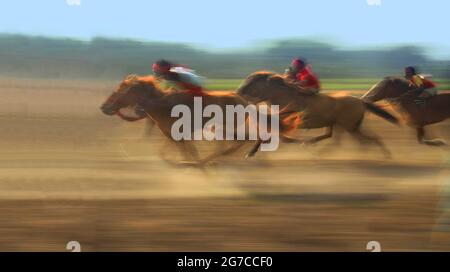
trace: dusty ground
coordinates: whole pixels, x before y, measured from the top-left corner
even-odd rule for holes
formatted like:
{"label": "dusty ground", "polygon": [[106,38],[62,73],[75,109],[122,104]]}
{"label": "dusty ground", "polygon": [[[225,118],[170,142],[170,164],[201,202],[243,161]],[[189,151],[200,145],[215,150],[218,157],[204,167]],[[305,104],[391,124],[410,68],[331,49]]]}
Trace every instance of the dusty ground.
{"label": "dusty ground", "polygon": [[[370,115],[364,127],[381,135],[394,156],[386,161],[376,148],[362,146],[347,136],[343,136],[341,146],[332,148],[333,140],[309,148],[293,144],[282,146],[277,152],[259,153],[257,157],[247,161],[242,159],[245,150],[204,170],[181,165],[175,166],[161,160],[159,155],[163,140],[156,129],[150,138],[142,138],[144,123],[128,123],[101,114],[97,107],[114,86],[115,82],[99,82],[27,80],[23,81],[1,79],[0,87],[0,251],[65,251],[67,241],[80,241],[83,251],[176,251],[251,251],[366,251],[367,241],[379,241],[383,251],[410,250],[450,250],[450,215],[449,211],[450,153],[448,149],[420,146],[416,144],[413,131],[405,127],[397,127]],[[449,122],[432,127],[432,133],[450,141]],[[202,145],[202,154],[210,152],[215,145]],[[177,159],[176,149],[166,149],[166,153]],[[311,135],[319,131],[304,132]]]}

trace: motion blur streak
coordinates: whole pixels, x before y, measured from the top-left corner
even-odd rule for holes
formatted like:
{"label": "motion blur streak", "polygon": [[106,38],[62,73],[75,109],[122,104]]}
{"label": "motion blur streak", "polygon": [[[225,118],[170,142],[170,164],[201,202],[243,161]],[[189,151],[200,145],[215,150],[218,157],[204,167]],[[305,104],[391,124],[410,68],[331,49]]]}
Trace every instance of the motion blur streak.
{"label": "motion blur streak", "polygon": [[[58,80],[2,79],[0,118],[0,250],[41,250],[64,251],[67,241],[79,241],[84,251],[99,250],[113,251],[118,250],[285,250],[289,251],[322,250],[365,251],[368,241],[380,241],[383,250],[450,250],[450,216],[448,212],[449,150],[418,145],[411,130],[406,127],[397,127],[371,115],[364,129],[379,131],[394,156],[386,161],[376,148],[356,144],[344,134],[336,133],[335,138],[313,147],[282,143],[278,152],[265,152],[250,160],[243,160],[243,152],[219,161],[215,165],[203,170],[180,164],[175,167],[160,159],[159,152],[163,145],[163,136],[155,129],[149,137],[142,137],[144,122],[128,123],[102,114],[97,108],[117,83],[112,81],[92,80]],[[448,122],[433,127],[441,138],[450,139]],[[200,149],[203,155],[214,150],[214,143],[202,143]],[[319,131],[301,131],[299,136],[316,135]],[[177,151],[173,149],[173,160],[180,158]],[[367,89],[351,93],[360,96]]]}

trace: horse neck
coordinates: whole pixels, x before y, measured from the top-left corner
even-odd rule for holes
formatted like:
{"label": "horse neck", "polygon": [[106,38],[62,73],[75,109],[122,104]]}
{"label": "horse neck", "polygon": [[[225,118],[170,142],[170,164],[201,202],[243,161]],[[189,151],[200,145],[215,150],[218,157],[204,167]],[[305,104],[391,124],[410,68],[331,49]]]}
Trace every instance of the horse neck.
{"label": "horse neck", "polygon": [[152,83],[151,86],[148,87],[153,89],[152,91],[154,95],[155,98],[160,98],[164,96],[170,92],[171,91],[167,91],[160,88],[154,83]]}
{"label": "horse neck", "polygon": [[362,97],[367,99],[371,102],[374,102],[385,99],[394,99],[398,98],[404,94],[409,90],[409,83],[405,80],[404,84],[400,84],[396,85],[395,82],[400,82],[394,80],[400,80],[400,78],[392,77],[383,80],[377,83],[370,88]]}
{"label": "horse neck", "polygon": [[392,79],[385,79],[385,81],[382,81],[373,86],[370,91],[374,92],[373,96],[369,96],[371,102],[375,102],[381,100],[387,100],[390,104],[394,104],[401,107],[403,111],[408,113],[412,110],[415,105],[411,95],[404,96],[407,91],[409,91],[408,85],[401,85],[399,91],[399,87],[393,85]]}
{"label": "horse neck", "polygon": [[[169,106],[166,99],[164,99],[168,94],[170,92],[162,90],[155,85],[153,85],[148,88],[154,88],[151,90],[152,94],[151,96],[146,96],[145,100],[143,101],[142,105],[147,114],[151,116],[154,119],[158,119],[162,116],[166,116],[167,110],[170,114]],[[149,90],[145,90],[143,91],[147,91]]]}
{"label": "horse neck", "polygon": [[280,107],[284,107],[293,103],[302,104],[307,100],[309,100],[310,95],[302,95],[299,91],[292,89],[292,87],[288,86],[272,84],[267,84],[267,77],[262,77],[257,79],[252,83],[247,85],[245,88],[252,88],[253,90],[252,94],[248,96],[252,97],[266,101],[274,105],[280,105]]}

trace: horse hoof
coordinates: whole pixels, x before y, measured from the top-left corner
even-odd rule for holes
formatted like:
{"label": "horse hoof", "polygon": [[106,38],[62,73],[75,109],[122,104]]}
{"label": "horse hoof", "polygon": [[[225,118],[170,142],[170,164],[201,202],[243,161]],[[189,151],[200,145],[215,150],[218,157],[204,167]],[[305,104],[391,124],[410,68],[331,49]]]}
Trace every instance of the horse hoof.
{"label": "horse hoof", "polygon": [[248,153],[245,155],[245,159],[248,159],[254,156],[254,154]]}
{"label": "horse hoof", "polygon": [[434,139],[430,140],[424,140],[423,143],[427,145],[434,146],[442,146],[447,145],[446,141],[445,141],[441,139]]}

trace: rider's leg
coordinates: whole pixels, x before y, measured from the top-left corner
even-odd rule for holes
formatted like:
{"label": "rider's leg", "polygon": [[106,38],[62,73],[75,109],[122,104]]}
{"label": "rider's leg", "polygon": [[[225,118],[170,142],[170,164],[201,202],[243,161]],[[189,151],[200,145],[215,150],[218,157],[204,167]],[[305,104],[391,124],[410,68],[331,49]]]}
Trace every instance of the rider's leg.
{"label": "rider's leg", "polygon": [[414,101],[416,104],[423,107],[426,103],[428,99],[429,99],[433,96],[437,95],[437,90],[434,88],[430,88],[428,89],[424,89],[417,97]]}
{"label": "rider's leg", "polygon": [[333,136],[333,126],[329,126],[331,127],[327,127],[325,134],[318,136],[305,140],[305,144],[314,144],[325,139],[330,138]]}

